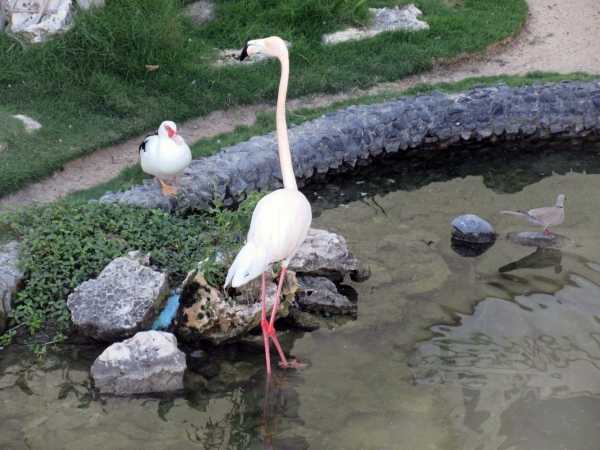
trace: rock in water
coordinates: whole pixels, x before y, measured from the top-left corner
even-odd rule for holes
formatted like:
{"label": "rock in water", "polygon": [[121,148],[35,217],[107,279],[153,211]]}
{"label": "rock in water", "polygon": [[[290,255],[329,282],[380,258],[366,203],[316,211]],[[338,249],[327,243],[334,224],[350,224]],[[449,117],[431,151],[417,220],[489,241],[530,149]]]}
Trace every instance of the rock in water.
{"label": "rock in water", "polygon": [[569,238],[565,236],[556,234],[553,236],[549,236],[541,232],[510,232],[507,236],[508,242],[523,246],[528,246],[546,248],[560,248],[574,245],[574,242]]}
{"label": "rock in water", "polygon": [[310,273],[313,275],[321,275],[339,281],[343,280],[344,276],[349,272],[352,279],[356,281],[361,281],[367,279],[370,275],[369,269],[365,269],[349,249],[344,238],[338,235],[324,230],[310,229],[308,235],[298,251],[290,263],[289,269],[299,273]]}
{"label": "rock in water", "polygon": [[68,297],[67,303],[72,315],[72,320],[82,333],[95,339],[112,342],[132,336],[137,332],[149,329],[158,315],[169,293],[168,275],[154,270],[143,265],[138,261],[125,257],[119,257],[107,265],[97,279],[84,282]]}
{"label": "rock in water", "polygon": [[487,243],[494,242],[496,238],[496,234],[494,228],[489,223],[477,216],[472,214],[466,214],[455,218],[452,222],[452,237],[458,240],[473,243]]}
{"label": "rock in water", "polygon": [[[260,326],[262,310],[260,295],[261,276],[256,278],[239,289],[240,295],[234,298],[210,285],[204,277],[201,262],[196,270],[191,271],[183,283],[183,290],[181,295],[179,308],[174,321],[177,336],[181,339],[190,342],[195,342],[199,340],[207,340],[216,345],[239,340],[251,330]],[[282,289],[281,298],[277,312],[277,319],[287,316],[297,288],[295,272],[287,271],[286,280]],[[271,311],[275,300],[277,285],[273,280],[273,275],[272,271],[267,271],[266,294],[267,311]]]}
{"label": "rock in water", "polygon": [[92,366],[91,373],[96,388],[102,393],[106,394],[125,395],[158,392],[170,392],[183,389],[183,374],[186,368],[186,361],[185,354],[177,348],[177,341],[174,335],[170,333],[156,331],[138,332],[133,338],[128,339],[121,343],[116,343],[107,348],[96,360]]}
{"label": "rock in water", "polygon": [[8,316],[12,308],[12,297],[16,291],[16,287],[23,275],[23,273],[16,267],[20,245],[19,241],[12,241],[0,247],[0,335],[6,331]]}
{"label": "rock in water", "polygon": [[327,312],[331,314],[345,314],[356,315],[358,306],[343,295],[339,294],[334,283],[325,277],[299,276],[298,282],[297,300],[302,309],[313,312]]}

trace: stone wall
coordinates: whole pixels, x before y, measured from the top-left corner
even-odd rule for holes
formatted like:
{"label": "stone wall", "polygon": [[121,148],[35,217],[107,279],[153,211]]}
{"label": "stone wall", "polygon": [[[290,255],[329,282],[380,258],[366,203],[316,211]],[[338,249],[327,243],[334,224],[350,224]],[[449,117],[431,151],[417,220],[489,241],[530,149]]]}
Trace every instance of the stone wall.
{"label": "stone wall", "polygon": [[[510,88],[502,82],[493,86],[475,85],[473,89],[456,94],[445,94],[437,91],[430,95],[422,94],[412,97],[402,97],[379,104],[356,106],[330,113],[289,130],[289,137],[295,173],[301,184],[315,178],[322,179],[327,173],[346,170],[373,157],[378,158],[411,148],[445,148],[451,145],[473,141],[530,138],[536,137],[544,139],[561,136],[582,136],[592,133],[600,133],[600,80],[588,82],[539,83],[518,88]],[[259,189],[273,190],[282,186],[275,132],[224,148],[210,157],[192,161],[190,168],[180,177],[177,184],[183,187],[184,201],[195,207],[211,199],[215,193],[224,197],[229,205],[244,198],[247,191]],[[105,194],[100,201],[130,202],[170,210],[175,200],[162,196],[154,180],[147,180],[144,184],[123,192]]]}

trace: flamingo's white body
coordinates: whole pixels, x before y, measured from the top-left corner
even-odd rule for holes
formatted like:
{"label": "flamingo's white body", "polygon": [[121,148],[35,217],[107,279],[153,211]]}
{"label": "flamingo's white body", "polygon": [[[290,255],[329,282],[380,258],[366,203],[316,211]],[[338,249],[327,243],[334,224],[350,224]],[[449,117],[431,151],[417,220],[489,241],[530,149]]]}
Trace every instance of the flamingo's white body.
{"label": "flamingo's white body", "polygon": [[179,136],[175,123],[168,121],[164,121],[160,126],[157,134],[147,136],[139,147],[139,151],[142,170],[146,173],[156,176],[159,180],[163,187],[162,190],[164,195],[173,195],[177,192],[178,188],[174,186],[169,186],[164,183],[162,179],[170,179],[178,176],[190,165],[192,158],[191,152],[184,139]]}
{"label": "flamingo's white body", "polygon": [[[280,161],[284,187],[269,194],[259,201],[253,213],[246,244],[238,254],[227,275],[225,286],[230,284],[234,287],[238,287],[262,274],[262,318],[261,323],[265,344],[267,372],[271,373],[269,351],[269,338],[273,339],[281,358],[280,366],[285,368],[301,366],[294,361],[288,363],[275,336],[274,323],[282,286],[286,270],[291,260],[308,234],[312,218],[311,206],[305,196],[298,191],[293,171],[285,118],[285,102],[289,73],[289,65],[288,52],[284,42],[278,36],[269,38],[249,41],[242,52],[241,59],[252,53],[259,52],[280,58],[282,69],[277,105],[276,124]],[[275,301],[269,323],[266,318],[265,279],[265,271],[271,264],[281,262],[282,269]]]}

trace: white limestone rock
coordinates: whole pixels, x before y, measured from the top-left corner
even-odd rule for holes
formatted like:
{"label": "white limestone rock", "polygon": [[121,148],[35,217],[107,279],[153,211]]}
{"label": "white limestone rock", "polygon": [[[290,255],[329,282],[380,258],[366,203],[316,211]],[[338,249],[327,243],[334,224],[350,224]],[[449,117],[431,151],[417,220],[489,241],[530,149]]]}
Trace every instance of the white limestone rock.
{"label": "white limestone rock", "polygon": [[82,10],[86,11],[95,8],[99,8],[104,6],[105,4],[105,0],[76,0],[77,6],[81,8]]}
{"label": "white limestone rock", "polygon": [[183,375],[186,368],[186,361],[185,354],[177,348],[177,340],[173,334],[159,331],[138,332],[134,337],[108,347],[96,360],[92,366],[91,373],[96,388],[103,394],[125,395],[177,391],[183,389]]}
{"label": "white limestone rock", "polygon": [[64,33],[72,27],[73,23],[73,16],[74,8],[72,0],[47,0],[46,2],[39,0],[23,0],[7,6],[5,9],[10,19],[9,26],[10,31],[22,39],[30,43],[37,43],[46,41],[47,39],[56,35]]}
{"label": "white limestone rock", "polygon": [[403,30],[411,32],[425,29],[429,29],[429,25],[425,22],[418,20],[417,17],[423,13],[411,3],[401,8],[368,8],[374,20],[372,24],[368,29],[361,29],[352,27],[338,32],[323,35],[322,44],[335,44],[352,40],[358,40],[375,36],[380,33],[386,31]]}
{"label": "white limestone rock", "polygon": [[367,279],[370,275],[370,271],[362,266],[354,255],[348,248],[346,241],[343,237],[325,230],[320,230],[311,228],[307,237],[290,263],[289,269],[299,273],[310,273],[311,275],[322,276],[338,281],[342,280],[346,274],[350,273],[352,279],[361,280]]}
{"label": "white limestone rock", "polygon": [[18,255],[20,244],[18,241],[12,241],[0,247],[0,335],[5,332],[8,320],[8,315],[12,308],[12,296],[16,293],[16,288],[23,274],[16,266],[18,259]]}
{"label": "white limestone rock", "polygon": [[169,294],[168,275],[154,270],[142,264],[137,260],[124,257],[119,257],[109,263],[96,279],[83,282],[68,298],[67,303],[72,315],[72,322],[78,326],[80,332],[97,340],[112,342],[134,335],[137,331],[149,330],[161,310]]}
{"label": "white limestone rock", "polygon": [[17,119],[22,121],[26,128],[27,132],[32,132],[37,130],[41,128],[42,126],[40,123],[29,117],[25,115],[14,115],[13,117]]}

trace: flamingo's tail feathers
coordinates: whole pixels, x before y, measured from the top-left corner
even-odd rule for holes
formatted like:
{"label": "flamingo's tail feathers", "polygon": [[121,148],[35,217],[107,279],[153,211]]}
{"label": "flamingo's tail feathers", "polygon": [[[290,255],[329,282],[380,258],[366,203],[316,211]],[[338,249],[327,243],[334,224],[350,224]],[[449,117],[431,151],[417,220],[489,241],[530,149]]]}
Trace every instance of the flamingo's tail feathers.
{"label": "flamingo's tail feathers", "polygon": [[238,287],[243,285],[260,275],[266,270],[268,265],[267,256],[267,251],[259,247],[253,242],[248,242],[240,251],[231,266],[225,281],[225,286],[231,285],[233,287]]}
{"label": "flamingo's tail feathers", "polygon": [[517,216],[518,217],[527,218],[527,214],[523,213],[523,212],[505,211],[501,211],[501,213],[509,215]]}

